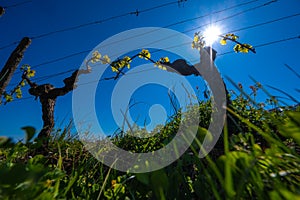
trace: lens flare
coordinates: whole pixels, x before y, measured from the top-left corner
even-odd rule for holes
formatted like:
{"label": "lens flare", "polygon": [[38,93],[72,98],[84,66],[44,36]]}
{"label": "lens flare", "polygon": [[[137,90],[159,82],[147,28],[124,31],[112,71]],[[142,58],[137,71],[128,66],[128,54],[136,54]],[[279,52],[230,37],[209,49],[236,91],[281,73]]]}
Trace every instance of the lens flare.
{"label": "lens flare", "polygon": [[203,36],[205,41],[207,45],[211,45],[218,40],[219,36],[221,33],[220,28],[216,26],[210,25],[212,26],[207,27],[203,33]]}

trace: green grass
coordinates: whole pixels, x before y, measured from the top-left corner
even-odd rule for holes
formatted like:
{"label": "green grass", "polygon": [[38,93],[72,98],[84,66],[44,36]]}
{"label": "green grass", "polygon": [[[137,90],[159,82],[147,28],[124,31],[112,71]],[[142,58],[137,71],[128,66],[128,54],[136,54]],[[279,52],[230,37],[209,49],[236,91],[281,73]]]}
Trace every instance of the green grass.
{"label": "green grass", "polygon": [[[35,131],[32,127],[24,127],[26,134],[26,141],[14,143],[6,137],[0,138],[0,199],[300,199],[300,107],[282,107],[283,111],[265,109],[263,105],[256,102],[250,98],[237,95],[232,101],[227,113],[227,121],[222,135],[214,149],[205,158],[199,159],[198,152],[210,121],[211,108],[209,101],[201,101],[199,105],[192,106],[188,115],[179,111],[164,127],[157,127],[160,133],[148,138],[136,138],[121,132],[115,135],[111,139],[118,147],[135,152],[147,152],[159,149],[169,143],[177,132],[181,117],[191,116],[191,114],[200,112],[200,126],[197,137],[187,151],[176,161],[170,165],[160,170],[152,172],[139,174],[123,173],[108,167],[97,161],[84,147],[78,138],[70,136],[70,126],[63,130],[55,132],[50,140],[47,152],[40,155],[40,143],[36,140],[32,141]],[[136,133],[146,134],[145,130],[134,127]],[[277,107],[278,103],[273,100],[267,102],[272,106]]]}

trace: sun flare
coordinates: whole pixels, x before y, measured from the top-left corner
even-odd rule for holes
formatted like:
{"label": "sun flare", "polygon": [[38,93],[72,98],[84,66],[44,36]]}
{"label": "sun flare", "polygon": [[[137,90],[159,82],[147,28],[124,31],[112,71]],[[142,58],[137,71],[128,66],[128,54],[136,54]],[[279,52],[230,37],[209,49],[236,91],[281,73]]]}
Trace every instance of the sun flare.
{"label": "sun flare", "polygon": [[217,26],[212,25],[208,27],[204,30],[203,35],[205,41],[207,45],[211,45],[218,40],[219,36],[221,33],[220,28]]}

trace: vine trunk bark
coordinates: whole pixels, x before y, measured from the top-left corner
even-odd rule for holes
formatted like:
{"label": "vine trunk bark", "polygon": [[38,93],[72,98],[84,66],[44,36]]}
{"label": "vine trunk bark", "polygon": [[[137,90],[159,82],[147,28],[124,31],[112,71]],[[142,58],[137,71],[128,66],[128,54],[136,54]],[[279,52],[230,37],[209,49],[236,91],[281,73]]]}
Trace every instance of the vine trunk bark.
{"label": "vine trunk bark", "polygon": [[1,102],[2,96],[14,73],[22,59],[25,51],[31,43],[31,42],[30,38],[26,37],[24,37],[19,44],[11,54],[3,68],[0,72],[0,104]]}

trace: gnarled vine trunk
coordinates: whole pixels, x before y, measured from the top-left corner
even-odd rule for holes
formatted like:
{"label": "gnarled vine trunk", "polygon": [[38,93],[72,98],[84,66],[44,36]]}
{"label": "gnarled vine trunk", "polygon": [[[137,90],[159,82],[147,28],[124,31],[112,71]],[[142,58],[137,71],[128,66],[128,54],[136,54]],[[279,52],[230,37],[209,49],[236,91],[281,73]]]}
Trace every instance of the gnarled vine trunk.
{"label": "gnarled vine trunk", "polygon": [[54,127],[54,109],[56,101],[56,97],[55,99],[44,97],[40,97],[40,101],[42,105],[42,111],[43,127],[38,136],[38,137],[42,138],[46,138],[50,136],[51,132]]}
{"label": "gnarled vine trunk", "polygon": [[52,85],[51,84],[47,84],[39,85],[33,82],[27,77],[26,73],[23,74],[23,79],[24,79],[28,82],[30,86],[29,93],[37,98],[39,98],[39,100],[42,106],[42,113],[43,127],[39,134],[38,133],[38,138],[39,138],[43,139],[44,143],[47,143],[48,139],[50,136],[55,124],[54,119],[54,114],[55,104],[58,96],[64,96],[75,88],[76,88],[77,77],[81,74],[85,74],[90,73],[90,70],[86,69],[80,69],[82,70],[78,70],[74,71],[70,77],[64,79],[64,86],[60,88],[56,88]]}

